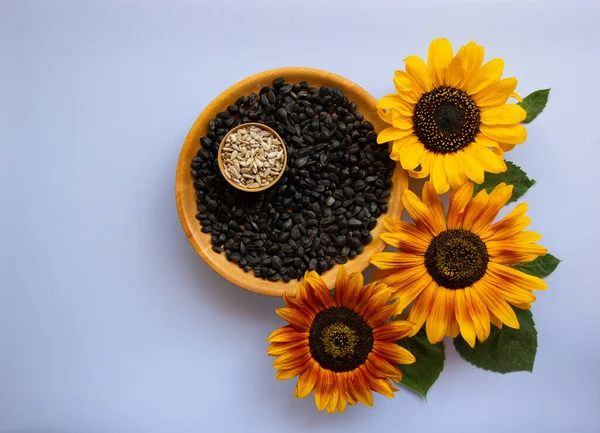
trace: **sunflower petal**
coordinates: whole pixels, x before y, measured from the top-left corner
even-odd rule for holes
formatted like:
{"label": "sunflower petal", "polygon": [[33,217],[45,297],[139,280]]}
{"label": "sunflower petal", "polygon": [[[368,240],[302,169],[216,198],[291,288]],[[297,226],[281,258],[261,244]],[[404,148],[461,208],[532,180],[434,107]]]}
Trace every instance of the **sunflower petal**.
{"label": "sunflower petal", "polygon": [[501,321],[491,312],[489,312],[490,318],[490,322],[495,326],[500,329],[502,329],[503,326],[502,321]]}
{"label": "sunflower petal", "polygon": [[505,238],[505,240],[513,242],[527,243],[531,243],[539,241],[543,237],[539,233],[531,231],[522,231]]}
{"label": "sunflower petal", "polygon": [[508,282],[516,285],[519,287],[529,290],[546,290],[548,287],[546,282],[542,279],[525,273],[511,267],[498,264],[493,262],[488,262],[488,271],[491,277],[493,277],[497,284],[501,284],[504,282]]}
{"label": "sunflower petal", "polygon": [[516,104],[506,104],[500,106],[487,109],[481,111],[481,122],[487,125],[504,125],[520,123],[527,117],[527,112],[520,106]]}
{"label": "sunflower petal", "polygon": [[416,268],[419,272],[419,278],[406,278],[402,285],[395,286],[391,286],[395,291],[395,296],[397,293],[398,299],[396,306],[396,314],[400,314],[431,284],[432,279],[425,269]]}
{"label": "sunflower petal", "polygon": [[372,281],[381,280],[392,276],[399,272],[401,272],[401,270],[394,269],[390,269],[386,270],[375,269],[371,275],[371,279]]}
{"label": "sunflower petal", "polygon": [[429,243],[433,237],[428,231],[421,230],[416,226],[406,221],[386,217],[384,220],[384,226],[389,232],[404,233],[408,234],[416,238],[415,242],[416,242],[427,247]]}
{"label": "sunflower petal", "polygon": [[433,185],[432,182],[425,182],[422,191],[422,198],[423,202],[429,209],[432,215],[433,219],[436,224],[436,229],[440,232],[446,230],[445,217],[444,212],[444,208],[442,202]]}
{"label": "sunflower petal", "polygon": [[416,135],[411,135],[403,139],[403,144],[400,150],[400,158],[399,160],[403,169],[407,170],[411,170],[415,168],[419,165],[421,158],[424,152],[426,152],[424,145],[419,141]]}
{"label": "sunflower petal", "polygon": [[502,158],[491,150],[484,144],[482,145],[477,142],[477,143],[471,145],[465,150],[468,152],[474,157],[487,172],[494,173],[500,173],[505,172],[507,168],[506,164]]}
{"label": "sunflower petal", "polygon": [[389,360],[397,364],[410,364],[415,363],[416,359],[413,354],[404,348],[396,344],[388,342],[379,341],[375,341],[373,348],[375,352]]}
{"label": "sunflower petal", "polygon": [[377,378],[369,377],[370,387],[375,391],[389,398],[394,398],[394,391],[397,391],[397,389],[391,385],[391,384],[387,379],[381,378]]}
{"label": "sunflower petal", "polygon": [[377,143],[380,144],[386,143],[392,141],[399,140],[411,135],[413,130],[403,130],[393,127],[388,127],[380,132],[377,137]]}
{"label": "sunflower petal", "polygon": [[498,144],[501,149],[505,152],[511,151],[513,149],[518,145],[515,144],[501,143],[499,142]]}
{"label": "sunflower petal", "polygon": [[379,109],[378,107],[377,111],[378,115],[382,120],[391,125],[393,125],[395,111],[388,109]]}
{"label": "sunflower petal", "polygon": [[505,104],[510,96],[514,91],[517,85],[517,81],[516,78],[505,78],[484,88],[479,92],[473,95],[472,98],[480,109],[484,109],[488,107],[492,107]]}
{"label": "sunflower petal", "polygon": [[344,292],[349,289],[350,282],[348,274],[344,266],[340,266],[338,273],[336,277],[334,296],[334,300],[337,306],[341,306],[343,305],[342,301]]}
{"label": "sunflower petal", "polygon": [[267,349],[267,354],[271,356],[279,356],[289,352],[302,353],[302,349],[307,345],[307,340],[300,340],[296,342],[280,343],[270,343]]}
{"label": "sunflower petal", "polygon": [[473,195],[474,185],[472,182],[467,182],[458,189],[452,189],[450,193],[449,208],[448,212],[447,225],[448,229],[456,229],[460,228],[464,211],[470,200]]}
{"label": "sunflower petal", "polygon": [[338,380],[339,395],[337,407],[336,408],[338,412],[343,413],[345,409],[347,402],[348,398],[347,393],[345,382],[347,381],[346,376],[342,374],[343,375],[339,375]]}
{"label": "sunflower petal", "polygon": [[304,313],[308,317],[312,320],[313,316],[317,314],[319,310],[313,306],[310,302],[303,301],[298,298],[293,298],[286,293],[284,296],[284,303],[289,307],[295,309]]}
{"label": "sunflower petal", "polygon": [[435,153],[426,150],[422,156],[420,166],[421,167],[419,171],[414,170],[410,170],[409,173],[410,176],[416,179],[422,179],[427,177],[430,173],[432,164],[435,158]]}
{"label": "sunflower petal", "polygon": [[[430,244],[419,236],[410,231],[404,231],[402,232],[384,233],[380,235],[381,239],[389,245],[399,249],[404,252],[407,252],[413,254],[424,254]],[[420,233],[416,227],[414,231],[416,231]]]}
{"label": "sunflower petal", "polygon": [[525,218],[525,214],[528,208],[527,203],[520,203],[506,216],[497,222],[491,225],[487,231],[481,235],[482,238],[485,242],[490,241],[505,239],[518,233],[526,227],[528,222]]}
{"label": "sunflower petal", "polygon": [[467,310],[473,322],[476,334],[478,338],[481,342],[486,340],[489,336],[490,332],[490,323],[488,310],[479,296],[472,287],[466,287],[464,291]]}
{"label": "sunflower petal", "polygon": [[484,282],[488,285],[495,291],[504,299],[508,302],[512,304],[532,303],[536,300],[536,296],[531,291],[517,286],[517,285],[508,283],[504,284],[498,284],[498,281],[489,279]]}
{"label": "sunflower petal", "polygon": [[472,41],[465,46],[465,60],[464,67],[465,71],[463,76],[460,81],[459,86],[462,89],[466,90],[472,82],[476,80],[482,64],[484,56],[484,47],[479,45]]}
{"label": "sunflower petal", "polygon": [[362,274],[363,273],[357,272],[349,275],[350,280],[351,284],[353,284],[360,289],[364,286],[364,278]]}
{"label": "sunflower petal", "polygon": [[474,347],[476,340],[475,328],[472,320],[467,308],[464,290],[460,289],[456,290],[455,299],[455,312],[457,321],[459,325],[461,335],[469,345],[470,347]]}
{"label": "sunflower petal", "polygon": [[489,197],[485,190],[481,190],[477,195],[470,200],[465,209],[463,218],[462,223],[462,228],[466,230],[470,230],[474,221],[486,207]]}
{"label": "sunflower petal", "polygon": [[459,50],[455,56],[450,62],[446,70],[445,79],[446,85],[454,87],[458,87],[461,80],[465,74],[465,69],[467,60],[466,57],[466,53],[467,49],[466,46],[462,46]]}
{"label": "sunflower petal", "polygon": [[484,179],[485,171],[481,163],[471,153],[466,151],[469,147],[465,148],[467,149],[457,152],[457,155],[462,168],[467,177],[476,183],[479,184],[483,183]]}
{"label": "sunflower petal", "polygon": [[356,277],[355,275],[363,275],[359,273],[357,274],[350,274],[348,278],[348,282],[345,289],[340,294],[340,305],[351,309],[355,309],[360,294],[363,288],[363,280]]}
{"label": "sunflower petal", "polygon": [[327,413],[332,414],[335,410],[338,404],[338,399],[340,398],[339,391],[338,378],[335,374],[331,377],[333,377],[333,384],[331,388],[331,395],[325,409],[326,409]]}
{"label": "sunflower petal", "polygon": [[384,217],[383,221],[385,229],[391,232],[397,231],[401,231],[405,228],[405,224],[411,224],[396,218]]}
{"label": "sunflower petal", "polygon": [[446,300],[446,334],[452,338],[454,338],[458,335],[459,331],[459,326],[456,319],[455,310],[455,294],[456,290],[447,290],[445,294]]}
{"label": "sunflower petal", "polygon": [[430,78],[434,86],[440,86],[445,84],[445,77],[446,69],[450,63],[453,57],[453,49],[448,39],[440,38],[432,41],[429,46],[428,53],[428,62]]}
{"label": "sunflower petal", "polygon": [[391,303],[393,304],[386,305],[378,310],[371,309],[365,313],[365,319],[368,324],[372,327],[376,327],[381,325],[390,319],[394,314],[397,308],[397,302]]}
{"label": "sunflower petal", "polygon": [[371,258],[371,263],[380,269],[385,269],[408,268],[416,266],[422,266],[424,262],[424,257],[411,254],[399,252],[383,252],[375,254]]}
{"label": "sunflower petal", "polygon": [[457,321],[456,317],[451,317],[448,322],[447,328],[446,331],[446,335],[451,338],[456,338],[460,333],[460,328]]}
{"label": "sunflower petal", "polygon": [[432,164],[430,176],[432,182],[438,194],[442,194],[448,191],[450,187],[447,177],[445,169],[444,158],[444,154],[436,154]]}
{"label": "sunflower petal", "polygon": [[[368,285],[371,289],[371,293],[367,293],[364,302],[362,302],[357,312],[367,321],[375,313],[382,310],[386,305],[389,300],[391,293],[389,289],[386,285],[379,282],[373,282]],[[373,290],[377,285],[383,289],[377,290]],[[365,292],[364,287],[362,292]],[[376,326],[375,324],[370,327]],[[389,318],[391,317],[391,312]]]}
{"label": "sunflower petal", "polygon": [[283,355],[276,358],[273,363],[273,367],[283,370],[293,369],[301,367],[305,367],[312,358],[312,356],[308,350],[304,355],[298,356],[287,357]]}
{"label": "sunflower petal", "polygon": [[341,373],[338,373],[342,375],[343,382],[348,403],[351,406],[357,404],[358,400],[354,392],[350,383],[354,376],[351,372],[345,372]]}
{"label": "sunflower petal", "polygon": [[410,322],[402,320],[398,320],[388,323],[384,324],[378,327],[373,330],[373,334],[376,340],[381,341],[388,341],[393,342],[401,339],[407,336],[413,328],[414,324]]}
{"label": "sunflower petal", "polygon": [[401,114],[394,111],[392,114],[392,123],[393,127],[403,130],[413,131],[413,124],[412,117],[408,117],[401,115]]}
{"label": "sunflower petal", "polygon": [[503,182],[496,186],[493,191],[489,194],[489,198],[486,207],[476,218],[471,229],[475,234],[479,234],[489,227],[489,226],[496,217],[500,211],[508,201],[511,198],[514,186],[512,185],[507,185]]}
{"label": "sunflower petal", "polygon": [[300,375],[297,382],[295,392],[295,398],[304,398],[310,394],[313,390],[317,381],[319,374],[320,366],[314,361],[312,359],[306,369]]}
{"label": "sunflower petal", "polygon": [[428,274],[424,266],[414,266],[416,267],[405,269],[398,269],[393,274],[385,276],[379,281],[387,286],[392,292],[392,299],[396,297],[402,297],[407,296],[407,292],[412,288],[408,287],[411,286],[422,279],[427,279]]}
{"label": "sunflower petal", "polygon": [[347,382],[349,389],[356,399],[370,408],[373,404],[373,397],[370,386],[368,380],[362,370],[361,368],[351,371],[350,379]]}
{"label": "sunflower petal", "polygon": [[321,277],[321,276],[314,271],[307,271],[304,276],[304,281],[307,291],[307,295],[311,302],[322,309],[326,309],[332,306],[332,299],[328,289]]}
{"label": "sunflower petal", "polygon": [[406,210],[415,222],[418,228],[422,230],[428,230],[433,237],[440,233],[438,229],[439,224],[426,205],[410,190],[406,190],[402,196],[402,202]]}
{"label": "sunflower petal", "polygon": [[493,241],[485,243],[491,257],[503,252],[508,251],[513,253],[532,254],[539,256],[543,256],[547,254],[547,248],[540,245],[534,244],[527,244],[517,243],[502,241]]}
{"label": "sunflower petal", "polygon": [[416,335],[426,321],[431,309],[434,297],[434,295],[438,289],[438,284],[432,280],[428,287],[418,296],[409,313],[407,320],[415,324],[414,328],[409,335],[409,337]]}
{"label": "sunflower petal", "polygon": [[488,309],[499,319],[508,326],[515,329],[519,329],[519,323],[514,311],[506,301],[501,297],[498,294],[494,288],[481,280],[473,285],[473,290],[475,290]]}
{"label": "sunflower petal", "polygon": [[470,95],[476,94],[486,87],[500,80],[504,67],[504,63],[502,59],[492,59],[483,65],[476,77],[467,88],[467,93]]}
{"label": "sunflower petal", "polygon": [[490,261],[500,264],[509,264],[526,263],[534,260],[539,257],[539,254],[518,253],[511,251],[502,251],[504,252],[494,255],[490,255]]}
{"label": "sunflower petal", "polygon": [[400,151],[403,144],[403,140],[395,140],[394,142],[393,140],[391,151],[389,156],[391,160],[398,161],[400,160]]}
{"label": "sunflower petal", "polygon": [[321,411],[326,407],[333,395],[334,380],[333,375],[336,374],[329,370],[320,368],[317,381],[315,389],[315,402],[318,410]]}
{"label": "sunflower petal", "polygon": [[434,344],[442,340],[446,332],[447,318],[448,314],[446,296],[447,289],[440,287],[435,294],[432,305],[426,324],[426,333],[430,343]]}
{"label": "sunflower petal", "polygon": [[308,338],[308,332],[299,332],[290,325],[285,326],[277,329],[271,333],[267,339],[268,342],[282,342],[282,343],[299,341]]}
{"label": "sunflower petal", "polygon": [[[396,94],[391,94],[383,97],[379,99],[376,103],[376,108],[379,110],[390,110],[397,111],[399,114],[410,117],[413,115],[414,108],[414,104],[407,102],[400,96]],[[394,113],[389,113],[392,115]]]}
{"label": "sunflower petal", "polygon": [[433,85],[429,75],[429,72],[427,66],[423,60],[419,57],[414,55],[406,58],[405,61],[405,65],[407,73],[416,81],[424,92],[427,92],[433,89]]}
{"label": "sunflower petal", "polygon": [[423,92],[418,83],[407,73],[403,71],[395,71],[395,76],[393,80],[396,88],[397,92],[403,100],[409,103],[417,103],[420,97]]}
{"label": "sunflower petal", "polygon": [[306,367],[302,365],[300,365],[295,367],[287,369],[278,369],[276,373],[276,379],[279,380],[288,380],[298,376],[304,371]]}
{"label": "sunflower petal", "polygon": [[527,131],[525,127],[519,124],[505,125],[498,125],[490,126],[482,123],[480,126],[481,133],[491,139],[500,143],[517,144],[523,143],[527,137]]}
{"label": "sunflower petal", "polygon": [[365,362],[365,366],[371,376],[379,378],[383,378],[387,377],[397,382],[402,378],[402,374],[397,365],[391,361],[388,360],[384,357],[378,354],[373,351],[371,351],[368,356],[367,360]]}
{"label": "sunflower petal", "polygon": [[447,153],[444,158],[444,164],[447,177],[449,184],[454,189],[458,188],[468,181],[468,178],[460,164],[460,157],[455,153]]}

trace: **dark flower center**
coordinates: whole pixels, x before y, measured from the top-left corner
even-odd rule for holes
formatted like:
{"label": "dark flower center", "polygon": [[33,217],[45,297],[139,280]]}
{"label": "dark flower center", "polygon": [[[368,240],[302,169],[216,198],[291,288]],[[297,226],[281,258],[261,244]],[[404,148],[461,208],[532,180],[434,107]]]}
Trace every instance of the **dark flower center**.
{"label": "dark flower center", "polygon": [[346,307],[332,307],[318,313],[314,319],[309,332],[309,344],[311,355],[323,368],[338,372],[351,371],[364,364],[373,347],[374,339],[372,329],[362,318],[359,314]]}
{"label": "dark flower center", "polygon": [[422,95],[415,107],[413,117],[413,122],[416,135],[428,150],[437,153],[446,153],[455,152],[467,146],[474,141],[475,137],[479,131],[480,121],[480,111],[476,104],[466,92],[449,86],[442,86]]}
{"label": "dark flower center", "polygon": [[485,275],[489,258],[485,243],[476,235],[469,231],[461,229],[450,229],[439,234],[432,240],[425,254],[425,268],[437,284],[449,289],[458,289],[467,287],[478,281]]}
{"label": "dark flower center", "polygon": [[346,325],[340,322],[336,322],[323,330],[321,338],[326,353],[334,358],[349,357],[354,354],[354,350],[359,339],[358,338],[355,331],[350,328]]}

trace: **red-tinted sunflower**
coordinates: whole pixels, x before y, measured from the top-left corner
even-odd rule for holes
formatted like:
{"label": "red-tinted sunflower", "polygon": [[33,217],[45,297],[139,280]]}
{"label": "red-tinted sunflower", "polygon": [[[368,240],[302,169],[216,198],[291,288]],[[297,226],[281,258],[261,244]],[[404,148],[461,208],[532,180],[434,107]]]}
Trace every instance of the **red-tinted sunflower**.
{"label": "red-tinted sunflower", "polygon": [[343,412],[347,404],[353,405],[360,401],[370,407],[373,403],[372,390],[391,398],[396,390],[389,381],[400,382],[402,375],[397,365],[415,363],[414,355],[393,342],[406,337],[414,325],[405,321],[387,322],[397,308],[396,302],[390,303],[391,291],[382,283],[372,283],[363,287],[363,277],[360,273],[349,275],[341,266],[335,285],[335,294],[331,296],[321,277],[316,272],[307,272],[295,298],[284,296],[287,308],[278,309],[277,313],[290,324],[274,331],[269,337],[268,354],[277,357],[273,365],[278,369],[276,379],[298,378],[295,394],[297,398],[304,398],[314,390],[317,409],[332,413],[336,410]]}

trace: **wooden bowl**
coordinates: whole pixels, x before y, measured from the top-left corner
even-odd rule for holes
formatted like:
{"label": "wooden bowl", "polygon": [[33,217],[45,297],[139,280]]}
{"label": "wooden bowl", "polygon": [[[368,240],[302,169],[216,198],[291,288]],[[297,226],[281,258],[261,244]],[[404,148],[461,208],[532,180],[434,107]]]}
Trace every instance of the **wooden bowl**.
{"label": "wooden bowl", "polygon": [[[230,185],[239,190],[246,192],[258,192],[266,190],[276,184],[283,175],[287,162],[287,151],[283,140],[275,130],[263,124],[252,122],[248,122],[237,126],[230,130],[224,137],[220,144],[217,157],[219,168],[223,177]],[[258,188],[248,188],[238,184],[229,179],[225,174],[225,170],[222,157],[223,147],[228,137],[239,129],[247,126],[255,126],[271,133],[282,144],[283,152],[283,168],[277,177],[270,183]]]}
{"label": "wooden bowl", "polygon": [[[184,230],[193,247],[209,266],[229,281],[242,288],[265,295],[281,297],[285,293],[294,296],[299,282],[295,279],[287,283],[281,281],[273,282],[255,277],[251,271],[246,273],[233,262],[228,262],[224,254],[218,254],[211,250],[211,235],[202,233],[200,224],[196,218],[196,192],[194,186],[194,179],[191,173],[191,163],[200,148],[200,137],[207,135],[208,122],[228,106],[234,104],[238,97],[253,92],[259,93],[261,88],[270,85],[275,78],[284,77],[287,82],[294,83],[305,81],[316,87],[324,85],[336,87],[343,91],[350,101],[356,101],[358,109],[379,133],[387,124],[378,117],[376,106],[376,100],[366,91],[356,84],[336,74],[311,68],[290,67],[270,70],[256,74],[244,79],[225,90],[206,107],[193,124],[184,142],[177,166],[175,191],[178,213]],[[379,237],[384,230],[382,222],[383,217],[401,218],[404,210],[400,197],[408,184],[408,174],[397,164],[392,177],[393,184],[389,198],[387,213],[379,217],[377,226],[371,231],[374,240],[366,246],[361,254],[350,260],[344,265],[349,273],[362,271],[369,266],[369,259],[375,253],[380,252],[385,248],[385,244]],[[332,268],[321,275],[328,287],[333,288],[340,264]]]}

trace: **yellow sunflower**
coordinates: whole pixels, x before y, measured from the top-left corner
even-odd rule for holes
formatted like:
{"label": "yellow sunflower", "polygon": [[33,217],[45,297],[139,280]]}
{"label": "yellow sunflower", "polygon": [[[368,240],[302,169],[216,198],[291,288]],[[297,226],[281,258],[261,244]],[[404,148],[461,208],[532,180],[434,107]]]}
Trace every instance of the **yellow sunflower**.
{"label": "yellow sunflower", "polygon": [[295,298],[284,297],[287,308],[278,309],[276,313],[290,324],[274,331],[268,338],[270,345],[267,350],[268,355],[277,357],[273,365],[277,370],[276,379],[288,379],[299,376],[294,396],[301,398],[308,396],[314,389],[317,408],[332,413],[336,410],[343,412],[347,403],[353,405],[359,401],[370,407],[373,403],[372,389],[392,399],[396,390],[388,379],[399,382],[402,376],[397,364],[409,364],[415,362],[414,355],[393,342],[407,336],[414,324],[404,321],[387,322],[397,308],[396,302],[388,304],[392,292],[382,283],[372,283],[363,287],[363,276],[359,273],[348,275],[341,266],[335,284],[335,293],[333,297],[317,272],[307,272]]}
{"label": "yellow sunflower", "polygon": [[401,251],[375,254],[370,261],[379,268],[373,276],[394,291],[394,295],[399,297],[398,313],[414,302],[407,319],[416,325],[409,336],[416,334],[426,321],[426,332],[430,343],[440,342],[445,334],[453,338],[460,333],[472,348],[477,338],[483,342],[490,335],[490,321],[500,328],[503,324],[519,329],[519,322],[510,304],[526,310],[536,298],[531,291],[548,289],[546,283],[541,279],[521,272],[507,265],[531,261],[546,254],[547,249],[534,243],[542,237],[537,233],[522,230],[532,222],[526,215],[527,203],[517,205],[506,217],[492,224],[498,213],[511,197],[513,186],[501,183],[489,195],[484,189],[472,198],[474,183],[468,182],[457,190],[451,190],[448,214],[445,219],[443,205],[431,182],[426,182],[422,192],[423,202],[411,191],[404,192],[402,200],[415,225],[399,220],[386,219],[384,223],[389,233],[381,234],[382,240]]}
{"label": "yellow sunflower", "polygon": [[[483,183],[484,172],[499,173],[507,170],[503,158],[504,152],[525,141],[527,135],[526,130],[520,123],[526,118],[526,111],[517,104],[505,104],[510,97],[521,100],[515,92],[517,81],[514,77],[501,79],[504,63],[501,59],[494,59],[483,64],[484,48],[473,41],[462,47],[454,57],[451,43],[446,39],[436,39],[429,45],[428,66],[418,55],[405,58],[406,71],[396,71],[394,81],[398,94],[385,96],[376,103],[380,117],[392,126],[382,131],[378,136],[378,143],[393,142],[391,158],[398,161],[413,177],[422,178],[429,176],[438,194],[446,192],[450,186],[458,188],[470,179],[477,183]],[[420,166],[420,171],[414,171]]]}

